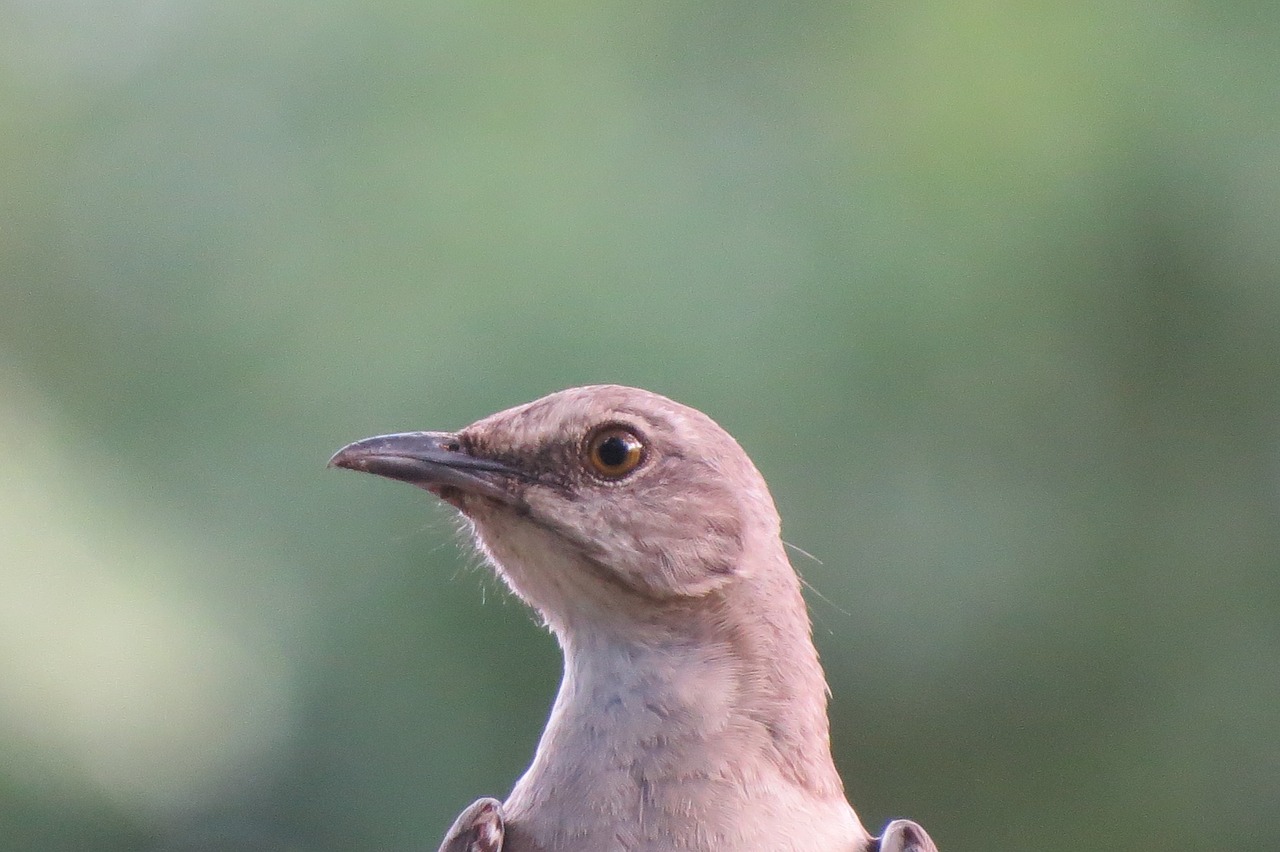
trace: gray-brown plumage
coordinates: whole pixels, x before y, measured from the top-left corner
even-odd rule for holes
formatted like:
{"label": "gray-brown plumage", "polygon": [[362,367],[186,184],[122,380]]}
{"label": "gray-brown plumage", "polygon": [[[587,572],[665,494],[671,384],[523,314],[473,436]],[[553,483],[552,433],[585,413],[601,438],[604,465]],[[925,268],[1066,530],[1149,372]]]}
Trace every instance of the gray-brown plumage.
{"label": "gray-brown plumage", "polygon": [[534,608],[557,637],[565,657],[564,679],[533,761],[504,803],[484,798],[465,810],[446,837],[441,852],[667,852],[937,852],[927,834],[916,823],[895,820],[878,840],[867,833],[846,799],[830,755],[825,680],[815,651],[800,585],[782,547],[779,518],[763,478],[734,439],[704,414],[647,391],[616,386],[573,388],[480,420],[457,433],[415,432],[369,438],[340,449],[330,464],[414,483],[453,505],[470,522],[477,544],[512,590]]}

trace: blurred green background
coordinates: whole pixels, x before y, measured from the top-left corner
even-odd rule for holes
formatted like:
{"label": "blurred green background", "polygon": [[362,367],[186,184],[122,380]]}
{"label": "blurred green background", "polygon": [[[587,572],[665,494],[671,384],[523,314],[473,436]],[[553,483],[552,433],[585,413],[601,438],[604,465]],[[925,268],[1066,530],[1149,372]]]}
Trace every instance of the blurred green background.
{"label": "blurred green background", "polygon": [[569,385],[607,380],[646,386],[708,411],[740,439],[770,481],[810,585],[817,639],[831,678],[834,746],[853,802],[871,828],[898,814],[923,821],[945,851],[1276,847],[1280,824],[1280,6],[1264,3],[801,3],[109,2],[14,0],[0,5],[0,431],[0,802],[0,848],[19,850],[432,850],[455,813],[479,794],[504,795],[529,758],[559,676],[556,648],[457,540],[451,515],[421,491],[324,469],[341,443],[381,431],[452,427]]}

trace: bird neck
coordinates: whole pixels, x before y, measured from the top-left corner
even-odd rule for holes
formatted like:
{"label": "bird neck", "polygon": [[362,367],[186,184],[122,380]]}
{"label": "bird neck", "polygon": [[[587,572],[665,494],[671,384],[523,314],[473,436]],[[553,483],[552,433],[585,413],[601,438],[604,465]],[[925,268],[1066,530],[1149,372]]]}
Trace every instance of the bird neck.
{"label": "bird neck", "polygon": [[[814,796],[843,799],[843,788],[830,754],[826,683],[811,639],[808,617],[794,572],[779,553],[783,566],[745,574],[743,581],[708,598],[663,609],[645,609],[641,618],[621,615],[609,624],[558,633],[565,657],[564,677],[539,753],[628,761],[681,777],[741,778],[766,771]],[[578,740],[577,748],[561,749],[569,740]]]}

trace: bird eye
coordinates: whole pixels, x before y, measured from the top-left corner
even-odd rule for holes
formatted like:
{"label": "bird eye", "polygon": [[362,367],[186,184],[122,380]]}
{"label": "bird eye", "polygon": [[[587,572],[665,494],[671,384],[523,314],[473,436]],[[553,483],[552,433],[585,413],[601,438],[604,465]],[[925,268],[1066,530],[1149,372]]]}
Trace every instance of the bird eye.
{"label": "bird eye", "polygon": [[591,468],[602,477],[616,479],[627,475],[638,467],[644,456],[644,445],[638,436],[626,428],[614,426],[598,430],[587,441],[587,455]]}

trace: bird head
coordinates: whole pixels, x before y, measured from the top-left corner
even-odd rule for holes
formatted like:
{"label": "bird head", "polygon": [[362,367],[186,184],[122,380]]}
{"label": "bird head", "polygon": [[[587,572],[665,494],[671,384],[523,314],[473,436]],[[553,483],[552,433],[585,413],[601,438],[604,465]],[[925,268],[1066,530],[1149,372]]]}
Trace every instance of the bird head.
{"label": "bird head", "polygon": [[566,390],[486,417],[457,432],[408,432],[355,441],[332,456],[331,465],[371,473],[421,486],[456,508],[470,523],[477,542],[515,592],[535,607],[554,629],[581,619],[628,620],[663,607],[703,597],[743,579],[745,551],[777,541],[779,519],[762,477],[734,439],[705,414],[648,391],[603,384]]}

